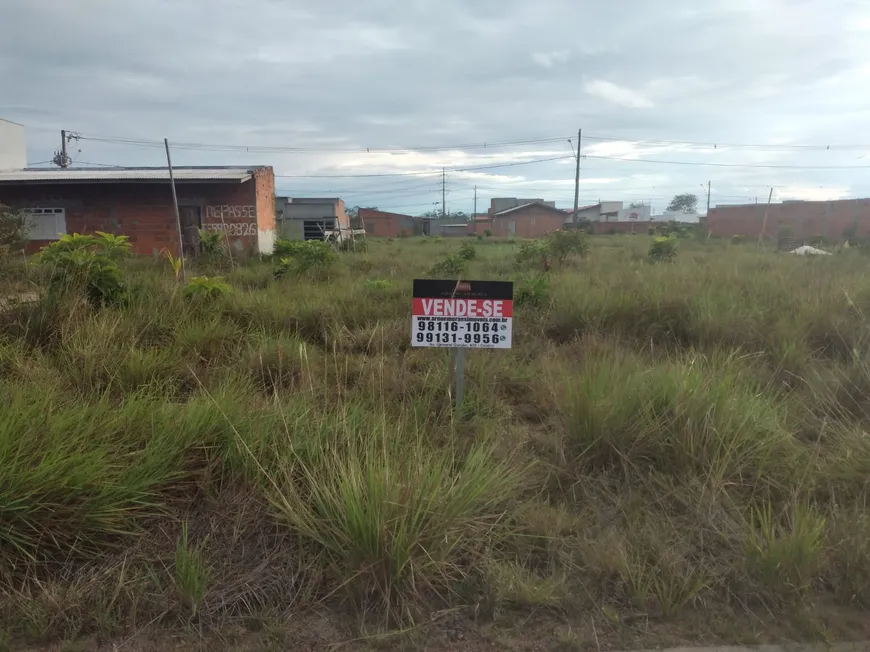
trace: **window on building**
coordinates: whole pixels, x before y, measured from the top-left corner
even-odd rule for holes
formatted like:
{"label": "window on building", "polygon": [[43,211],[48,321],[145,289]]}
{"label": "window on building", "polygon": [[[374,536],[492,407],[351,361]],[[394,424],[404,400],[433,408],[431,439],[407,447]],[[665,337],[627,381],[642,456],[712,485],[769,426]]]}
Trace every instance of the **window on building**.
{"label": "window on building", "polygon": [[28,217],[27,222],[27,236],[29,240],[57,240],[66,233],[65,209],[61,208],[27,208],[25,211]]}

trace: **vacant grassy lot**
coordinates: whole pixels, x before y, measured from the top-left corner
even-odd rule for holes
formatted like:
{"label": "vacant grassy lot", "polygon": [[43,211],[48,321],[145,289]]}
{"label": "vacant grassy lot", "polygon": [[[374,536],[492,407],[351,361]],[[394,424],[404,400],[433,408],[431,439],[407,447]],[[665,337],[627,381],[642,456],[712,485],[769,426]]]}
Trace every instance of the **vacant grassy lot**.
{"label": "vacant grassy lot", "polygon": [[[49,641],[122,639],[156,629],[201,634],[247,649],[299,649],[371,636],[390,630],[403,642],[439,641],[448,650],[472,639],[493,649],[530,644],[565,650],[702,640],[839,639],[866,636],[870,598],[870,356],[870,259],[853,250],[825,259],[807,259],[736,245],[680,240],[676,261],[655,263],[646,257],[652,237],[593,238],[589,253],[551,266],[516,261],[520,243],[475,241],[465,278],[515,280],[514,349],[468,353],[465,406],[453,414],[447,351],[410,349],[410,282],[441,262],[455,269],[461,242],[427,239],[372,242],[367,253],[344,253],[334,265],[302,271],[272,262],[245,262],[224,274],[233,291],[213,298],[184,296],[167,261],[131,260],[121,266],[130,295],[120,306],[95,308],[73,292],[50,292],[39,266],[4,265],[4,293],[37,295],[38,301],[0,307],[0,650]],[[312,613],[333,623],[322,639],[294,639]]]}

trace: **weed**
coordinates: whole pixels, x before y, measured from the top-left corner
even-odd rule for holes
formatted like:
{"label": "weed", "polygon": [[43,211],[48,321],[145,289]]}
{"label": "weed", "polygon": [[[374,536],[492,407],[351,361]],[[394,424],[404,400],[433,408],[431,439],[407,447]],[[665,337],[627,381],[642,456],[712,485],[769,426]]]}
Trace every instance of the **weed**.
{"label": "weed", "polygon": [[231,292],[233,288],[220,277],[193,277],[188,281],[183,290],[184,296],[192,300],[199,301],[212,301]]}
{"label": "weed", "polygon": [[779,598],[788,598],[805,593],[816,576],[825,532],[825,520],[814,508],[800,504],[794,505],[783,518],[784,522],[775,514],[773,505],[768,502],[752,508],[746,535],[746,559],[748,572],[762,590]]}
{"label": "weed", "polygon": [[547,276],[543,275],[534,275],[520,282],[515,291],[514,300],[517,306],[526,306],[539,307],[547,303],[550,299],[550,282]]}
{"label": "weed", "polygon": [[467,260],[456,253],[447,256],[439,262],[432,266],[428,274],[435,277],[458,278],[462,276],[467,271]]}
{"label": "weed", "polygon": [[548,249],[552,256],[557,262],[564,263],[569,257],[574,256],[583,257],[589,252],[589,244],[587,234],[578,228],[573,230],[564,230],[556,231],[550,234],[548,243]]}
{"label": "weed", "polygon": [[95,235],[65,234],[58,240],[44,248],[40,255],[40,263],[51,271],[49,284],[52,291],[57,294],[82,292],[94,306],[117,304],[125,298],[126,289],[117,261],[129,256],[130,246],[126,236],[118,236],[99,232]]}
{"label": "weed", "polygon": [[474,245],[468,242],[463,242],[458,252],[458,256],[464,260],[470,261],[475,259],[477,255],[477,251]]}
{"label": "weed", "polygon": [[655,262],[671,262],[676,258],[677,252],[677,246],[676,241],[671,237],[665,236],[655,238],[649,249],[648,255],[651,260]]}
{"label": "weed", "polygon": [[210,570],[205,561],[203,552],[206,542],[204,541],[194,547],[189,540],[189,529],[188,522],[184,521],[181,526],[181,532],[176,542],[172,580],[177,594],[180,600],[189,611],[190,618],[195,618],[199,607],[205,598],[208,589]]}

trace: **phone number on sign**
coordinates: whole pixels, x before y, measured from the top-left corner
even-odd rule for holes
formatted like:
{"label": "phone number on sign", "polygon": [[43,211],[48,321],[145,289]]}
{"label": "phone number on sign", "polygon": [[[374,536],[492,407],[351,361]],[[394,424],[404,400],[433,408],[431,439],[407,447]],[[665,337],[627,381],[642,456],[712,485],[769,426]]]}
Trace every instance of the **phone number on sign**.
{"label": "phone number on sign", "polygon": [[463,342],[467,344],[497,344],[506,338],[499,332],[508,329],[501,320],[493,321],[437,320],[417,318],[414,336],[417,343],[427,343],[454,344]]}
{"label": "phone number on sign", "polygon": [[210,231],[217,231],[227,235],[240,236],[249,236],[258,235],[257,222],[251,223],[213,223],[207,224],[205,228]]}

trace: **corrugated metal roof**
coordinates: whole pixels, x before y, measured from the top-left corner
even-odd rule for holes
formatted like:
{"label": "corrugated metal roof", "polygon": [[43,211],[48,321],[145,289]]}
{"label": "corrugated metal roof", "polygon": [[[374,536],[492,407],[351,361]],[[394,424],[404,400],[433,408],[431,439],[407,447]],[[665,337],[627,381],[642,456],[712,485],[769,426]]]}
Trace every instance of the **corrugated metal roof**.
{"label": "corrugated metal roof", "polygon": [[[138,168],[79,168],[57,169],[26,168],[20,170],[0,171],[0,183],[61,182],[79,182],[102,181],[110,182],[127,181],[169,181],[169,173],[166,168],[140,167]],[[241,183],[250,179],[253,173],[251,168],[193,167],[172,168],[175,181],[233,181]]]}

